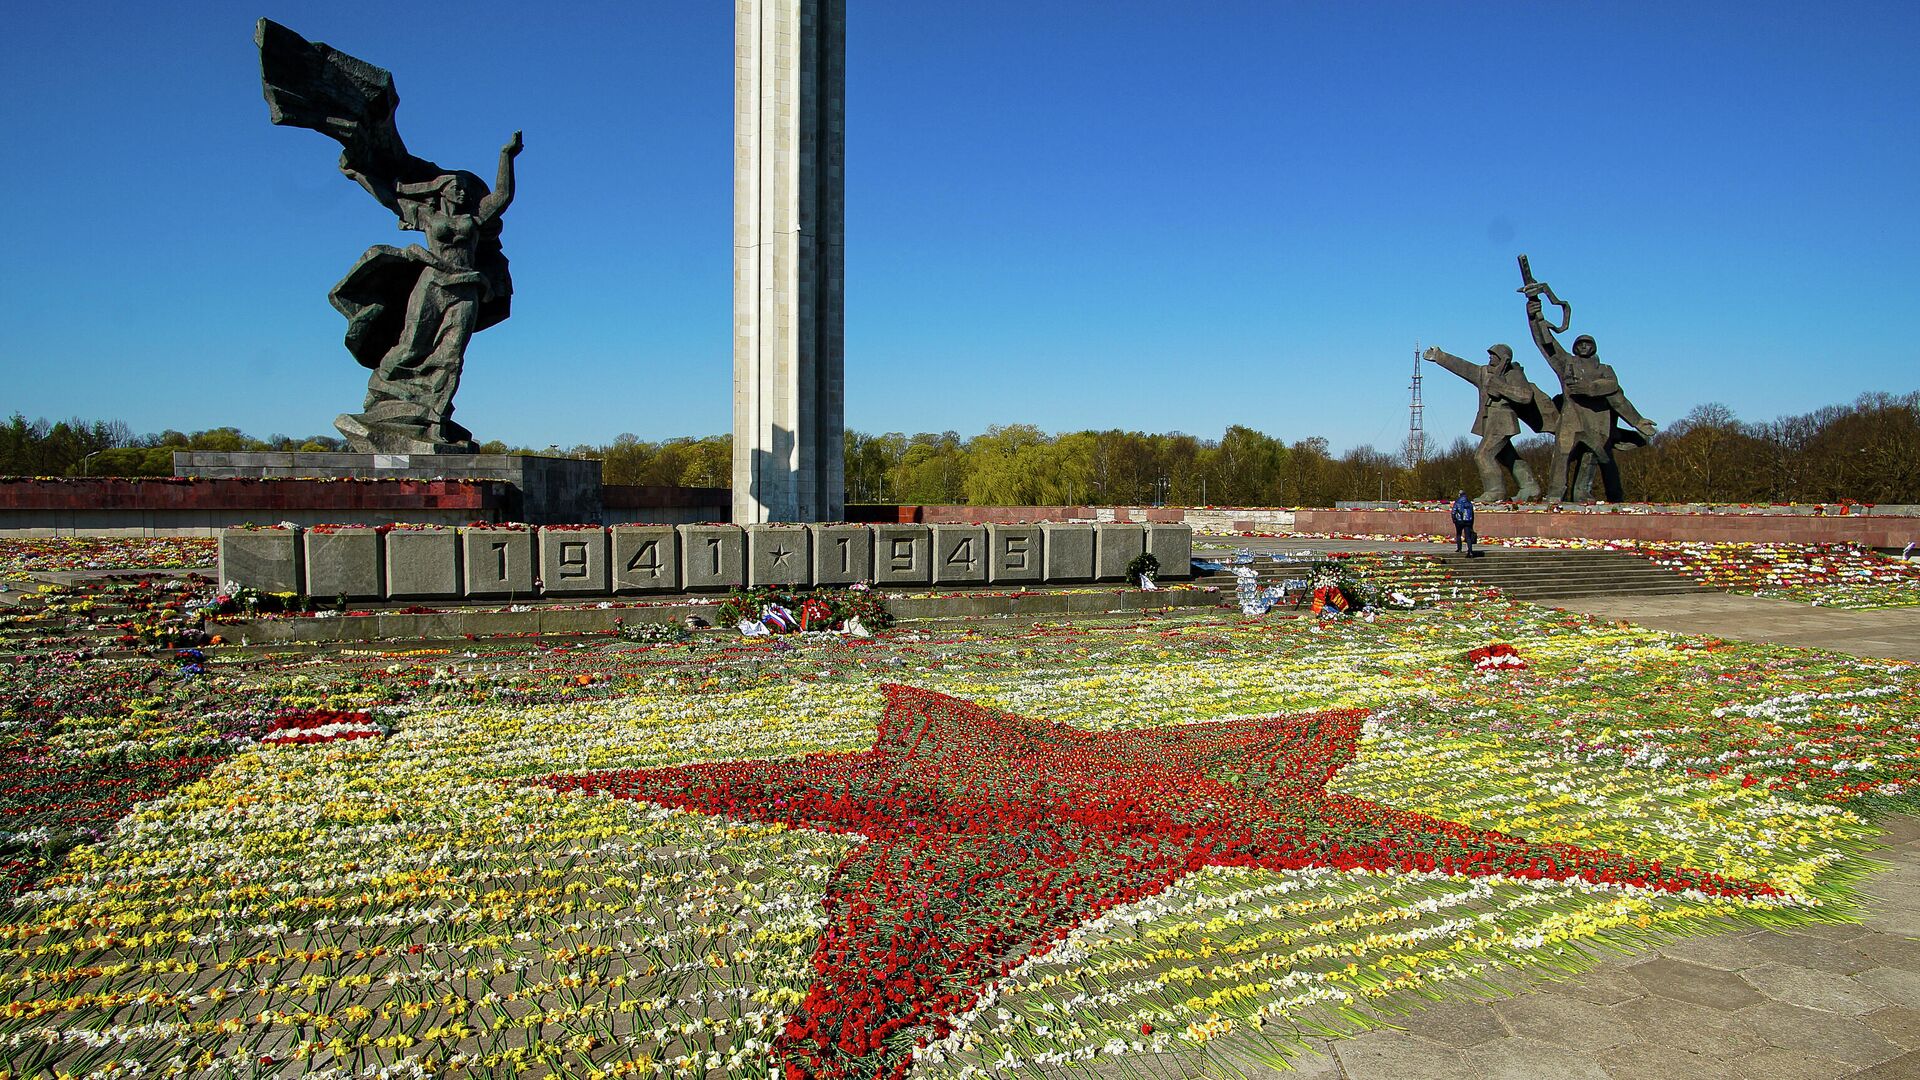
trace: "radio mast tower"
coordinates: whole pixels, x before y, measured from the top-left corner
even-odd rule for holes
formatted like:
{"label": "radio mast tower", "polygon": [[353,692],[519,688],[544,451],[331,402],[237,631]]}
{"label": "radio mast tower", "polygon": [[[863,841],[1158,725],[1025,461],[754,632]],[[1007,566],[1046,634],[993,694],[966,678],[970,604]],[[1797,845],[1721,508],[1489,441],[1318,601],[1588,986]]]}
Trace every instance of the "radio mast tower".
{"label": "radio mast tower", "polygon": [[1425,443],[1423,421],[1421,351],[1417,341],[1414,349],[1411,387],[1410,420],[1409,433],[1405,450],[1408,467],[1418,466],[1424,459]]}

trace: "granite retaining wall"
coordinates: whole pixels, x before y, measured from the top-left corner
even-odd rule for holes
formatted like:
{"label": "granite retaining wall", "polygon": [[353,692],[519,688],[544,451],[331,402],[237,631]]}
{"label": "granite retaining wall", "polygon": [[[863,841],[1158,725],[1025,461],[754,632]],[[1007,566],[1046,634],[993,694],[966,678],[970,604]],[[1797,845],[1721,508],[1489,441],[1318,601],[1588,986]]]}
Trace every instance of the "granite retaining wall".
{"label": "granite retaining wall", "polygon": [[381,524],[397,520],[442,524],[458,524],[502,518],[513,497],[511,486],[497,481],[427,480],[332,481],[272,479],[96,478],[70,479],[0,478],[0,531],[28,535],[90,535],[215,534],[221,529],[244,524]]}

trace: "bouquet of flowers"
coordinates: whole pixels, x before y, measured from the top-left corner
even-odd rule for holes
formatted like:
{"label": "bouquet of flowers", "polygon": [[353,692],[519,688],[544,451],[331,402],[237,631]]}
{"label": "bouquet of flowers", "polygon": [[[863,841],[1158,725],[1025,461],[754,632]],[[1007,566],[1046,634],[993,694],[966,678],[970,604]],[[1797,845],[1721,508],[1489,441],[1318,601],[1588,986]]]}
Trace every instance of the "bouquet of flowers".
{"label": "bouquet of flowers", "polygon": [[286,714],[276,719],[259,741],[264,744],[279,745],[299,745],[382,737],[390,733],[388,729],[373,722],[370,713],[332,710],[316,710]]}
{"label": "bouquet of flowers", "polygon": [[1503,643],[1496,643],[1469,651],[1467,658],[1476,671],[1525,670],[1529,666],[1513,646]]}

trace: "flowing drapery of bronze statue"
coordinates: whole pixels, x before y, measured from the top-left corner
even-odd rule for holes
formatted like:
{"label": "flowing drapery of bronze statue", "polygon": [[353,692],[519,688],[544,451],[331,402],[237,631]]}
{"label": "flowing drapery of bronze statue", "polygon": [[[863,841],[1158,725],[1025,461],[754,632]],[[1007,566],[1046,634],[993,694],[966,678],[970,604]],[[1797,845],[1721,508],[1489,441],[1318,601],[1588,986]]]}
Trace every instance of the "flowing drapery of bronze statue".
{"label": "flowing drapery of bronze statue", "polygon": [[1522,423],[1536,432],[1554,431],[1559,417],[1554,402],[1527,377],[1522,366],[1512,361],[1513,351],[1507,344],[1495,344],[1488,349],[1488,363],[1479,366],[1436,347],[1425,350],[1423,357],[1475,385],[1479,392],[1479,405],[1471,431],[1482,438],[1475,457],[1483,489],[1475,501],[1499,501],[1506,497],[1509,473],[1516,484],[1514,498],[1525,501],[1539,498],[1542,490],[1528,463],[1521,458],[1511,442],[1520,432]]}
{"label": "flowing drapery of bronze statue", "polygon": [[[1585,333],[1576,338],[1571,352],[1561,345],[1556,334],[1570,328],[1570,307],[1560,300],[1546,284],[1534,281],[1526,255],[1519,257],[1529,328],[1535,343],[1560,380],[1562,393],[1553,400],[1559,411],[1552,471],[1547,492],[1549,500],[1590,501],[1595,473],[1602,479],[1607,502],[1624,500],[1615,453],[1619,448],[1647,445],[1657,426],[1641,415],[1622,391],[1613,368],[1599,361],[1595,339]],[[1560,326],[1554,326],[1543,314],[1543,296],[1563,310]],[[1616,421],[1624,421],[1631,428],[1621,428]]]}
{"label": "flowing drapery of bronze statue", "polygon": [[264,91],[273,124],[310,128],[342,143],[339,169],[397,216],[401,229],[425,233],[426,245],[370,247],[328,296],[348,321],[346,347],[360,364],[372,370],[362,412],[338,416],[335,424],[355,451],[391,453],[472,453],[472,433],[451,419],[469,338],[509,317],[512,286],[500,239],[501,217],[514,195],[514,160],[523,144],[517,131],[502,149],[492,190],[475,173],[447,169],[408,152],[393,122],[399,99],[389,72],[261,18],[256,28]]}

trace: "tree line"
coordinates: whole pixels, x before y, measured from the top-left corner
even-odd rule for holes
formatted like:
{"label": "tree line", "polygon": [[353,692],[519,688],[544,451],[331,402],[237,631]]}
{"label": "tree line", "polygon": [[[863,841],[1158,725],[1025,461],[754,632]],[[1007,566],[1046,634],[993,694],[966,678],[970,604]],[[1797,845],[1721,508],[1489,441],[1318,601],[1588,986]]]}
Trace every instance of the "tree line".
{"label": "tree line", "polygon": [[[78,417],[51,423],[43,418],[30,421],[17,411],[0,430],[0,476],[59,477],[110,476],[172,476],[175,451],[260,451],[341,452],[347,449],[344,440],[336,436],[291,437],[277,433],[260,440],[230,426],[187,433],[170,429],[159,433],[135,435],[123,421],[89,421]],[[505,442],[496,441],[481,445],[481,453],[515,453]]]}
{"label": "tree line", "polygon": [[[1417,455],[1404,445],[1391,453],[1365,444],[1334,455],[1324,438],[1309,437],[1290,442],[1238,424],[1216,439],[1112,430],[1047,435],[1028,425],[1010,425],[962,441],[956,434],[847,434],[848,502],[967,503],[975,505],[1148,505],[1327,506],[1339,501],[1434,500],[1480,489],[1472,441],[1464,437]],[[1825,502],[1920,503],[1920,391],[1903,395],[1868,394],[1854,402],[1760,423],[1742,422],[1724,404],[1701,405],[1654,437],[1650,446],[1618,452],[1627,498],[1653,502]],[[1515,444],[1541,477],[1550,476],[1553,438],[1536,435]]]}
{"label": "tree line", "polygon": [[[1362,445],[1337,454],[1317,435],[1288,441],[1239,424],[1215,438],[1116,430],[1049,434],[1031,425],[1012,423],[966,438],[956,433],[845,433],[847,501],[855,504],[1327,506],[1339,501],[1442,499],[1479,488],[1472,443],[1465,437],[1421,454]],[[1656,502],[1825,502],[1920,503],[1920,393],[1864,395],[1854,402],[1760,423],[1743,422],[1720,403],[1701,405],[1655,436],[1650,446],[1619,453],[1628,498]],[[174,450],[341,450],[341,440],[327,436],[250,438],[234,427],[133,436],[121,422],[27,421],[17,413],[0,433],[0,475],[171,475]],[[626,433],[610,444],[536,450],[492,441],[482,452],[556,453],[601,460],[606,484],[725,487],[731,476],[731,438],[725,435],[647,441]],[[1550,474],[1552,439],[1538,435],[1515,443],[1540,476]]]}

